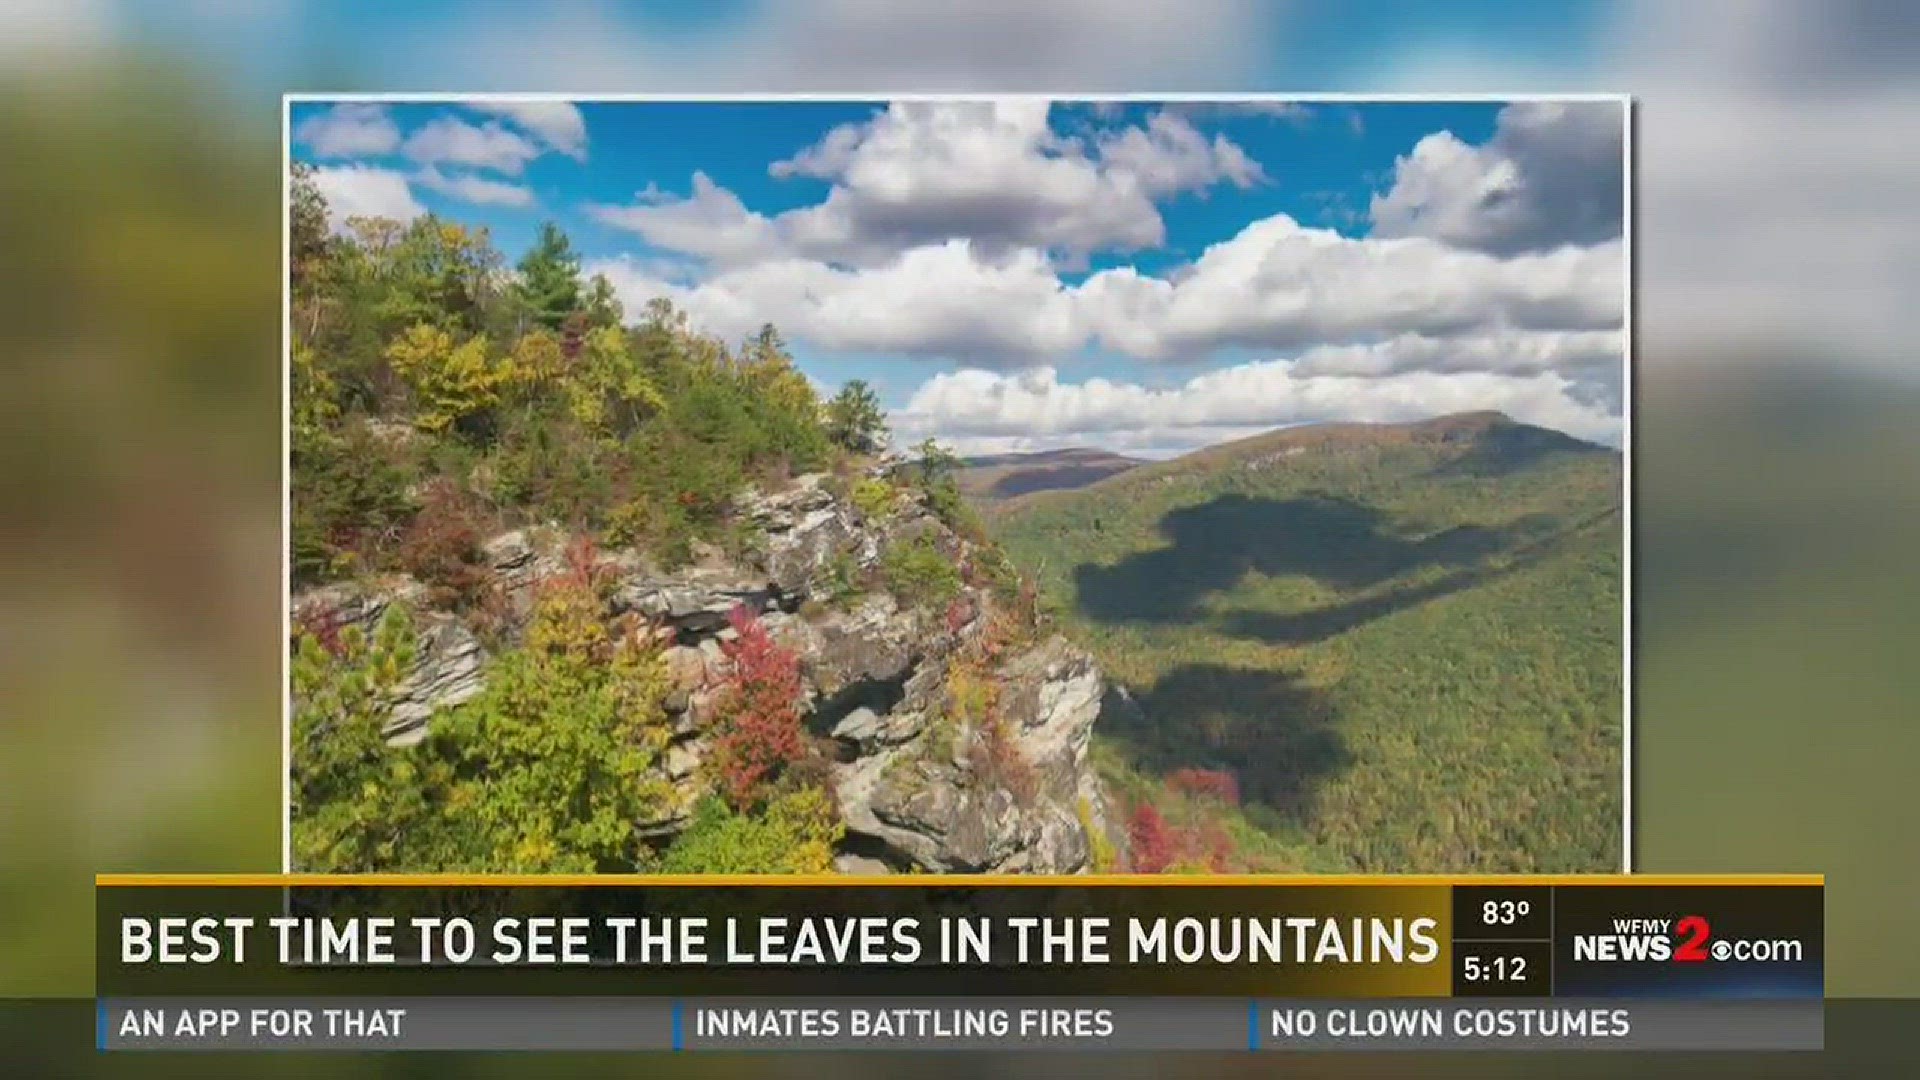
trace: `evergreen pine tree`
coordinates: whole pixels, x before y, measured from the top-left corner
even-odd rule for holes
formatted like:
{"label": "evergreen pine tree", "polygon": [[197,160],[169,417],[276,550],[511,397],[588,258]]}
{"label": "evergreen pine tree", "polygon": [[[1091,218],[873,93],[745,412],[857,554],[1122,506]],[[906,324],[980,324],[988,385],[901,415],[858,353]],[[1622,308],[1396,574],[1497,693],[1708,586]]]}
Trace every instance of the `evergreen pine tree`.
{"label": "evergreen pine tree", "polygon": [[864,380],[849,381],[826,405],[826,425],[829,438],[838,445],[859,452],[873,451],[883,446],[886,423],[885,414],[876,395]]}
{"label": "evergreen pine tree", "polygon": [[559,330],[568,316],[581,308],[580,261],[565,233],[553,222],[543,224],[536,243],[517,264],[519,276],[515,291],[535,321],[551,329]]}
{"label": "evergreen pine tree", "polygon": [[584,306],[588,322],[595,328],[620,326],[624,320],[624,310],[614,291],[612,283],[602,274],[595,274],[590,280]]}

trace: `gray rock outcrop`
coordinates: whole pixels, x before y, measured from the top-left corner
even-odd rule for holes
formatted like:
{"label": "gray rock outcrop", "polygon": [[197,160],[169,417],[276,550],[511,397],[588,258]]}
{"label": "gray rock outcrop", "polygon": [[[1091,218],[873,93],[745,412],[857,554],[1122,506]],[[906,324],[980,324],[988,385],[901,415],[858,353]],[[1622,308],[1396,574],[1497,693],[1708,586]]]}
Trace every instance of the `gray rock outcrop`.
{"label": "gray rock outcrop", "polygon": [[935,696],[943,689],[940,680],[919,680],[899,705],[883,717],[862,709],[849,714],[835,729],[835,737],[855,743],[858,754],[835,768],[835,786],[848,832],[923,870],[1072,873],[1091,866],[1090,824],[1105,827],[1104,799],[1086,758],[1105,683],[1091,659],[1056,636],[1001,663],[992,673],[1002,705],[996,716],[971,722],[959,719]]}
{"label": "gray rock outcrop", "polygon": [[[820,474],[741,497],[736,511],[755,536],[746,554],[728,558],[708,550],[698,565],[666,572],[631,550],[597,553],[597,573],[609,582],[610,608],[652,624],[665,642],[672,738],[658,768],[678,793],[677,804],[655,821],[635,823],[641,834],[663,843],[687,825],[693,804],[708,790],[706,714],[730,665],[720,644],[732,635],[727,616],[741,606],[759,615],[773,637],[800,657],[809,730],[832,750],[831,783],[847,833],[835,865],[848,874],[912,871],[1077,873],[1093,867],[1091,830],[1111,829],[1106,797],[1088,759],[1089,743],[1108,685],[1089,656],[1062,638],[1041,632],[1008,633],[993,591],[969,582],[950,607],[904,602],[886,590],[882,565],[889,547],[910,538],[928,538],[960,567],[980,550],[912,500],[875,519],[864,514]],[[430,592],[407,578],[390,576],[315,590],[295,599],[295,619],[328,618],[372,628],[390,603],[408,603],[420,638],[415,664],[396,695],[386,732],[396,746],[424,739],[436,714],[470,699],[484,688],[487,650],[473,627],[452,612],[425,610]],[[542,581],[569,570],[574,560],[559,529],[515,529],[482,546],[495,596],[487,642],[510,642],[523,630]]]}
{"label": "gray rock outcrop", "polygon": [[296,622],[311,625],[325,621],[337,629],[354,626],[370,637],[392,603],[405,603],[413,612],[417,639],[414,665],[396,689],[383,733],[392,746],[411,746],[425,738],[432,715],[471,700],[484,686],[485,651],[471,629],[460,619],[448,613],[423,610],[429,593],[415,581],[402,577],[386,577],[366,582],[335,585],[305,594],[294,601],[291,613]]}

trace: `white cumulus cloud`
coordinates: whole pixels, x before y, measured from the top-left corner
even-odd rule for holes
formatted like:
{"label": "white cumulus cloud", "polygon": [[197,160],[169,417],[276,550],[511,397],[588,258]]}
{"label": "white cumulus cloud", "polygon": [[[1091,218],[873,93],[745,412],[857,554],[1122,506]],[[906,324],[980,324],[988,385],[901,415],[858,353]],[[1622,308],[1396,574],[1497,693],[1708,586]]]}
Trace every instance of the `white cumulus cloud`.
{"label": "white cumulus cloud", "polygon": [[[1474,232],[1462,223],[1406,235],[1351,236],[1277,215],[1255,220],[1183,265],[1151,273],[1126,264],[1072,277],[1079,258],[1164,245],[1158,200],[1228,185],[1243,189],[1271,181],[1267,169],[1227,139],[1195,128],[1192,111],[1167,107],[1127,126],[1108,114],[1063,132],[1043,99],[899,103],[834,129],[769,171],[828,182],[822,202],[781,213],[761,213],[701,172],[683,195],[650,185],[626,205],[588,208],[597,220],[635,233],[676,261],[608,258],[585,268],[608,276],[631,312],[656,296],[673,300],[703,330],[734,340],[771,321],[792,339],[824,353],[944,361],[961,367],[929,380],[896,419],[908,434],[938,433],[1000,450],[1092,442],[1112,448],[1170,452],[1286,424],[1326,419],[1398,420],[1485,408],[1602,441],[1618,439],[1624,395],[1625,253],[1616,211],[1624,178],[1615,167],[1611,225],[1569,222],[1549,243],[1537,219],[1572,197],[1566,173],[1594,124],[1549,109],[1506,111],[1487,147],[1462,147],[1480,174],[1513,165],[1538,184],[1497,215],[1480,199]],[[1170,389],[1099,379],[1063,383],[1052,366],[1100,354],[1197,367],[1249,354],[1274,358],[1208,371]],[[1414,168],[1403,158],[1397,191],[1413,192]]]}
{"label": "white cumulus cloud", "polygon": [[1148,194],[1160,196],[1207,188],[1224,181],[1244,190],[1267,180],[1263,167],[1222,134],[1209,139],[1177,112],[1163,110],[1149,117],[1145,127],[1130,127],[1098,137],[1099,158],[1110,171],[1131,175]]}
{"label": "white cumulus cloud", "polygon": [[1593,244],[1621,237],[1625,198],[1624,169],[1625,105],[1617,102],[1587,101],[1518,102],[1501,109],[1494,136],[1484,145],[1469,145],[1445,130],[1425,137],[1396,163],[1392,188],[1373,197],[1371,210],[1376,236],[1422,236],[1499,254],[1546,250],[1564,244]]}
{"label": "white cumulus cloud", "polygon": [[[770,320],[815,345],[856,351],[944,357],[997,366],[1030,363],[1097,344],[1135,357],[1199,362],[1225,347],[1291,351],[1319,344],[1369,342],[1400,335],[1447,337],[1501,330],[1618,331],[1625,307],[1622,251],[1618,243],[1503,259],[1422,239],[1350,239],[1330,230],[1305,228],[1282,214],[1253,223],[1236,236],[1211,247],[1176,275],[1152,276],[1129,267],[1099,271],[1075,286],[1062,281],[1043,253],[1029,248],[994,254],[963,240],[911,248],[882,266],[848,268],[792,257],[718,269],[693,284],[676,284],[674,294],[697,322],[729,336]],[[634,290],[655,287],[654,281],[609,275]]]}
{"label": "white cumulus cloud", "polygon": [[1618,442],[1622,419],[1604,407],[1580,401],[1568,379],[1552,371],[1523,375],[1482,372],[1449,373],[1414,371],[1379,377],[1303,373],[1300,361],[1270,359],[1207,372],[1173,388],[1159,389],[1099,378],[1068,384],[1049,366],[1011,374],[972,369],[938,374],[922,385],[891,421],[908,440],[937,435],[966,454],[1044,449],[1087,444],[1164,456],[1292,424],[1335,421],[1397,422],[1462,411],[1495,409],[1518,419],[1597,441]]}
{"label": "white cumulus cloud", "polygon": [[648,191],[632,205],[592,208],[599,220],[635,231],[657,246],[727,263],[787,255],[851,265],[881,265],[907,249],[964,238],[986,252],[1031,248],[1062,254],[1074,262],[1095,251],[1134,251],[1162,245],[1166,230],[1154,199],[1224,184],[1247,188],[1267,179],[1262,166],[1224,136],[1206,137],[1179,115],[1158,112],[1143,125],[1096,132],[1091,139],[1061,135],[1052,128],[1048,101],[1024,99],[895,103],[866,121],[839,126],[812,145],[770,167],[774,176],[824,179],[833,185],[823,202],[768,217],[747,209],[733,193],[696,174],[689,195],[660,197]]}
{"label": "white cumulus cloud", "polygon": [[313,181],[327,203],[331,227],[341,229],[348,219],[356,217],[380,217],[406,222],[425,213],[425,209],[415,200],[406,175],[398,171],[360,164],[317,168],[313,174]]}
{"label": "white cumulus cloud", "polygon": [[634,205],[589,207],[589,214],[601,222],[636,233],[656,247],[724,264],[748,263],[779,255],[784,244],[772,219],[748,209],[734,193],[715,184],[703,171],[693,174],[691,194],[680,198],[651,187],[637,194]]}
{"label": "white cumulus cloud", "polygon": [[578,107],[571,102],[547,100],[480,100],[466,103],[474,111],[501,116],[537,138],[547,147],[580,161],[586,160],[588,136],[584,117]]}
{"label": "white cumulus cloud", "polygon": [[362,103],[343,103],[301,121],[293,130],[294,139],[308,147],[316,157],[332,159],[384,156],[393,152],[401,145],[400,130],[382,105]]}
{"label": "white cumulus cloud", "polygon": [[1090,328],[1110,347],[1145,358],[1197,358],[1224,346],[1276,349],[1402,333],[1453,335],[1494,326],[1533,329],[1609,329],[1621,324],[1625,301],[1623,253],[1618,243],[1503,259],[1422,239],[1354,239],[1330,230],[1304,227],[1283,214],[1252,223],[1231,239],[1212,246],[1178,276],[1154,277],[1127,267],[1095,273],[1078,289]]}
{"label": "white cumulus cloud", "polygon": [[470,204],[521,207],[532,206],[535,200],[531,189],[522,185],[472,175],[444,173],[436,167],[430,166],[418,174],[416,179],[423,187]]}
{"label": "white cumulus cloud", "polygon": [[495,121],[477,126],[451,116],[441,116],[412,131],[401,148],[406,156],[423,165],[442,164],[492,170],[513,175],[519,174],[527,163],[540,155],[541,149],[526,138]]}
{"label": "white cumulus cloud", "polygon": [[1070,289],[1062,285],[1041,253],[1025,249],[999,261],[982,258],[966,240],[913,248],[885,266],[846,269],[811,260],[786,258],[723,270],[693,284],[673,282],[631,260],[601,260],[588,265],[584,271],[605,273],[630,311],[654,296],[666,296],[687,311],[694,325],[727,338],[738,338],[770,320],[789,336],[820,348],[869,353],[997,359],[1051,354],[1076,349],[1087,339]]}
{"label": "white cumulus cloud", "polygon": [[1555,331],[1524,331],[1505,329],[1438,339],[1410,333],[1374,343],[1318,346],[1302,353],[1296,370],[1301,374],[1376,376],[1423,370],[1447,373],[1472,371],[1517,374],[1557,371],[1565,374],[1618,375],[1626,350],[1625,333],[1618,330]]}

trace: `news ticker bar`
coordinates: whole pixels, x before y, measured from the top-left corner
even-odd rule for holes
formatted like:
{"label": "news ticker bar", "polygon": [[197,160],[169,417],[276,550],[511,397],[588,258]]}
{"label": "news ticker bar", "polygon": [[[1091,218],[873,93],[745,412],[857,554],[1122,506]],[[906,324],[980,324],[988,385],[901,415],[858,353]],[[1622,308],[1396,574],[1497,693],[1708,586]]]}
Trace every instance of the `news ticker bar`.
{"label": "news ticker bar", "polygon": [[[912,876],[897,878],[375,878],[267,875],[243,877],[99,878],[96,988],[100,998],[508,997],[783,998],[1105,997],[1342,1000],[1420,998],[1821,999],[1824,990],[1823,885],[1819,878],[1516,877],[1512,878],[999,878]],[[371,917],[386,920],[396,937],[384,960],[310,951],[329,928],[363,930]],[[805,954],[799,939],[825,945],[854,923],[878,923],[879,960]],[[414,921],[472,921],[468,959],[454,965],[432,951],[449,943],[426,929],[409,938]],[[981,929],[978,951],[951,952],[949,930],[961,923]],[[570,921],[582,925],[579,954],[556,955]],[[634,953],[652,934],[673,942],[660,956]],[[222,954],[227,921],[246,924],[230,933],[245,956]],[[686,928],[698,924],[705,952],[684,951]]]}
{"label": "news ticker bar", "polygon": [[1324,1001],[1175,998],[884,999],[876,998],[468,998],[160,999],[103,1000],[99,1006],[99,1049],[109,1051],[907,1051],[1605,1051],[1804,1051],[1824,1048],[1823,1002],[1818,1000],[1676,1001],[1505,998]]}

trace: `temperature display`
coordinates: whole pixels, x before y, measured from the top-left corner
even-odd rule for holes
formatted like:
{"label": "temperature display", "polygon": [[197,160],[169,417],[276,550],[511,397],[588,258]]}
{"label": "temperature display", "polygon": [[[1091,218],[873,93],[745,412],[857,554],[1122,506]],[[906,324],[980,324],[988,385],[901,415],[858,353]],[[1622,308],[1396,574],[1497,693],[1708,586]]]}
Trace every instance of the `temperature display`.
{"label": "temperature display", "polygon": [[1527,899],[1489,899],[1482,904],[1481,920],[1484,925],[1490,927],[1516,925],[1532,912],[1532,902]]}
{"label": "temperature display", "polygon": [[1454,937],[1457,941],[1480,940],[1546,940],[1552,935],[1552,893],[1548,886],[1456,886],[1453,892]]}

